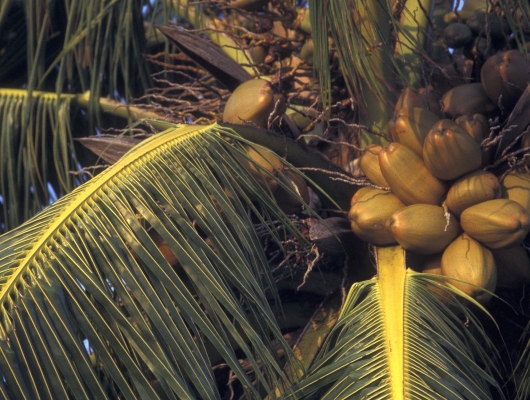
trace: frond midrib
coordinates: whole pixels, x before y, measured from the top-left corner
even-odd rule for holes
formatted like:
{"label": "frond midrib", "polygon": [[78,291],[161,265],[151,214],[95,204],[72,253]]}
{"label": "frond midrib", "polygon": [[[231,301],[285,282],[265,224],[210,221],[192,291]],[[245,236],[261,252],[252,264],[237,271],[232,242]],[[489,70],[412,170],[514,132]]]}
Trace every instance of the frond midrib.
{"label": "frond midrib", "polygon": [[180,141],[193,134],[200,134],[203,130],[211,127],[195,126],[178,127],[175,124],[175,128],[171,128],[152,137],[144,141],[128,152],[111,168],[105,170],[95,177],[81,186],[74,196],[67,195],[55,203],[55,207],[62,207],[61,218],[56,218],[52,220],[33,243],[31,248],[21,260],[17,263],[20,267],[15,270],[2,287],[0,291],[0,302],[10,293],[19,280],[24,274],[32,262],[46,245],[51,237],[64,226],[65,222],[71,219],[81,206],[97,192],[107,185],[109,181],[125,171],[131,164],[141,162],[141,158],[163,145],[166,145],[173,141]]}

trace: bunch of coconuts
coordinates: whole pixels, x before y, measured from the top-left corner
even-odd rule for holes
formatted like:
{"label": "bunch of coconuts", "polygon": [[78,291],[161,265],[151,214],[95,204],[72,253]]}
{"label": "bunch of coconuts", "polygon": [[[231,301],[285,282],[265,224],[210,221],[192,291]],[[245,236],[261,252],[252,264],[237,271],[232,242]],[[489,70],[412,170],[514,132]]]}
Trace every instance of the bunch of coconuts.
{"label": "bunch of coconuts", "polygon": [[526,4],[508,1],[477,2],[473,1],[460,2],[464,6],[461,10],[449,12],[442,16],[445,27],[443,34],[444,45],[460,52],[468,59],[475,60],[483,60],[500,51],[515,47],[517,42],[525,41],[530,31],[530,25],[528,21],[528,9]]}
{"label": "bunch of coconuts", "polygon": [[[530,176],[525,169],[517,169],[506,173],[497,171],[497,176],[488,170],[494,159],[494,148],[482,145],[490,138],[489,117],[500,113],[506,116],[517,101],[530,80],[530,62],[517,49],[498,53],[487,59],[481,70],[481,81],[457,86],[446,92],[441,99],[427,89],[405,89],[396,104],[394,116],[387,126],[393,141],[386,146],[371,145],[366,148],[360,162],[361,168],[372,184],[359,190],[352,199],[348,216],[354,233],[363,240],[379,246],[400,244],[410,255],[420,255],[421,270],[454,278],[453,284],[482,303],[492,296],[479,288],[492,292],[498,287],[516,287],[530,282],[530,259],[522,244],[530,228]],[[242,84],[235,90],[226,103],[223,115],[224,122],[267,127],[272,119],[285,111],[285,100],[274,94],[268,81],[261,79],[253,79]],[[247,147],[247,156],[261,167],[245,158],[240,160],[267,189],[272,191],[277,201],[288,214],[302,211],[301,203],[274,180],[281,170],[287,178],[283,183],[291,186],[308,204],[309,196],[307,184],[300,175],[285,169],[283,160],[272,153],[260,151]],[[522,141],[525,147],[530,146],[530,133]],[[519,127],[522,133],[526,127]]]}
{"label": "bunch of coconuts", "polygon": [[506,44],[506,40],[509,35],[509,25],[506,19],[498,13],[488,12],[485,10],[464,10],[450,12],[444,15],[444,22],[446,25],[443,34],[444,41],[447,46],[454,49],[462,49],[465,56],[470,59],[483,57],[487,58],[501,48]]}
{"label": "bunch of coconuts", "polygon": [[[372,244],[380,246],[400,244],[410,255],[422,255],[419,269],[427,273],[440,274],[457,280],[450,280],[454,286],[483,303],[489,300],[496,287],[516,287],[530,282],[530,258],[522,244],[530,228],[530,175],[524,168],[502,172],[502,180],[486,168],[493,162],[494,150],[480,144],[488,142],[490,131],[487,115],[500,109],[505,112],[513,107],[530,81],[530,62],[517,49],[498,53],[487,59],[481,70],[481,82],[462,85],[451,89],[440,99],[426,89],[415,91],[409,88],[403,91],[396,105],[395,113],[387,127],[393,141],[384,147],[377,145],[367,146],[360,160],[361,169],[373,185],[364,187],[353,196],[348,216],[353,230],[358,237]],[[526,127],[519,127],[522,133]]]}

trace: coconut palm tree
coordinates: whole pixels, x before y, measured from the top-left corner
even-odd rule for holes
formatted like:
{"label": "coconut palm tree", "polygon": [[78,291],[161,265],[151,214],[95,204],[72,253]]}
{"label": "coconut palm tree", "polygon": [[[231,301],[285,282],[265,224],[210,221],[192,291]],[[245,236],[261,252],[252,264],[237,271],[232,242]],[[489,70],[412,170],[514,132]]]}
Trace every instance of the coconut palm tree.
{"label": "coconut palm tree", "polygon": [[[200,399],[233,398],[527,398],[530,391],[526,326],[528,312],[513,290],[497,291],[498,298],[484,306],[439,275],[415,272],[412,260],[400,246],[369,248],[340,225],[354,193],[369,182],[353,168],[365,145],[389,140],[386,126],[402,88],[427,86],[441,93],[469,78],[474,79],[489,52],[524,47],[530,11],[524,1],[467,1],[451,21],[461,21],[465,12],[501,16],[507,27],[500,39],[491,40],[491,25],[470,36],[468,42],[486,38],[486,49],[468,45],[475,71],[468,74],[462,48],[448,49],[444,18],[459,6],[449,1],[263,1],[71,0],[60,2],[5,0],[0,5],[1,230],[0,243],[0,391],[4,398],[196,398]],[[232,122],[222,109],[236,88],[255,77],[263,78],[262,90],[277,93],[262,127],[241,117]],[[492,165],[494,170],[524,162],[524,152],[510,150],[509,144]],[[495,125],[516,119],[524,105],[525,91],[513,110],[494,109]],[[513,133],[513,123],[504,130],[492,129],[490,147]],[[312,190],[311,200],[303,196],[292,175],[305,178]],[[296,199],[297,217],[281,206],[286,197]],[[247,94],[236,109],[261,99]],[[521,306],[516,316],[506,304]]]}

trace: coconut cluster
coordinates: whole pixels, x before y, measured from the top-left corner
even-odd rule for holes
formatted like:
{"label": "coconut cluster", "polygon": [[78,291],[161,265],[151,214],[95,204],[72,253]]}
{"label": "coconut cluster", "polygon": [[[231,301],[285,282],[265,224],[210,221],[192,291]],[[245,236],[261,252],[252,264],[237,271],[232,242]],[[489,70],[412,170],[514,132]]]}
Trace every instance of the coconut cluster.
{"label": "coconut cluster", "polygon": [[[460,52],[468,59],[485,59],[509,47],[513,47],[516,42],[530,33],[530,26],[526,17],[523,3],[505,1],[479,4],[474,2],[466,2],[461,10],[449,12],[442,16],[445,27],[443,34],[443,42],[445,46]],[[511,31],[510,26],[517,26],[516,31]]]}
{"label": "coconut cluster", "polygon": [[[352,229],[361,239],[378,246],[399,244],[410,253],[424,256],[420,268],[423,272],[435,273],[471,283],[471,286],[453,280],[455,286],[484,303],[492,296],[479,288],[493,292],[497,286],[512,287],[530,282],[530,260],[526,250],[521,246],[530,228],[530,175],[523,169],[510,171],[502,180],[487,169],[495,157],[491,147],[481,147],[491,134],[487,116],[502,101],[513,106],[530,80],[530,64],[518,51],[512,50],[496,54],[486,61],[481,72],[482,82],[468,84],[453,88],[440,99],[428,90],[415,91],[411,89],[404,90],[397,103],[394,116],[387,125],[392,141],[386,146],[368,145],[360,160],[361,169],[375,187],[365,187],[358,191],[352,199],[349,214]],[[516,63],[519,74],[514,73],[511,63]]]}

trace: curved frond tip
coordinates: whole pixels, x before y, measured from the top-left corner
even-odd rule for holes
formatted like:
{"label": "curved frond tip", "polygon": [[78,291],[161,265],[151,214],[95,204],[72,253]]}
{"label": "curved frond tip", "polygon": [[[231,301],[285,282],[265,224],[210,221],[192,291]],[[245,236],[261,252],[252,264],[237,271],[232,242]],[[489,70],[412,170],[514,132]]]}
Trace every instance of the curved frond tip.
{"label": "curved frond tip", "polygon": [[273,296],[274,285],[262,247],[249,216],[248,196],[259,198],[268,216],[282,216],[269,193],[257,183],[236,159],[242,148],[233,130],[214,126],[205,127],[175,127],[142,142],[110,168],[59,200],[23,225],[0,237],[0,393],[3,398],[150,398],[219,398],[211,366],[223,358],[251,397],[258,397],[257,390],[238,361],[236,348],[243,353],[262,388],[271,395],[283,374],[270,339],[274,339],[290,354],[277,326],[266,295]]}

